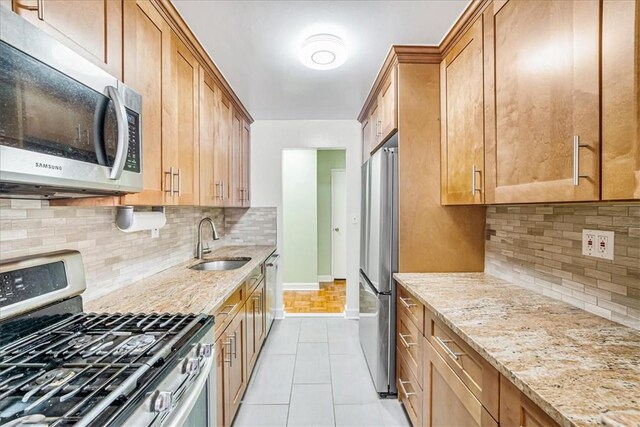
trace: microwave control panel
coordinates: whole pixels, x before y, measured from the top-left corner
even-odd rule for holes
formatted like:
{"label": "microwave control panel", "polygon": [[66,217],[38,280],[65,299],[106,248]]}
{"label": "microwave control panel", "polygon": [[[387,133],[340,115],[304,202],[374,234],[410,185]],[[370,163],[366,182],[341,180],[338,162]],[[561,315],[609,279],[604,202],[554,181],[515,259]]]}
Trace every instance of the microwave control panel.
{"label": "microwave control panel", "polygon": [[141,131],[139,115],[131,110],[127,109],[127,117],[129,132],[128,149],[127,158],[125,164],[124,170],[139,173],[141,172],[141,145],[140,143],[141,139],[140,135]]}

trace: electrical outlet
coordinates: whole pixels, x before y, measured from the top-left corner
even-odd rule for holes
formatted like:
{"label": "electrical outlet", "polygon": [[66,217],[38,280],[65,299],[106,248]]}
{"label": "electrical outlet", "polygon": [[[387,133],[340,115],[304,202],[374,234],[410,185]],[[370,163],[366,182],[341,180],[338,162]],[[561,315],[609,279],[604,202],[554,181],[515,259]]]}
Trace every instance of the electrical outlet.
{"label": "electrical outlet", "polygon": [[357,224],[358,222],[358,217],[354,215],[353,217],[352,215],[351,221],[352,219],[352,224]]}
{"label": "electrical outlet", "polygon": [[157,228],[153,229],[151,229],[151,238],[159,238],[159,229]]}
{"label": "electrical outlet", "polygon": [[604,259],[613,260],[614,258],[614,231],[590,230],[584,229],[582,235],[582,254],[588,256]]}

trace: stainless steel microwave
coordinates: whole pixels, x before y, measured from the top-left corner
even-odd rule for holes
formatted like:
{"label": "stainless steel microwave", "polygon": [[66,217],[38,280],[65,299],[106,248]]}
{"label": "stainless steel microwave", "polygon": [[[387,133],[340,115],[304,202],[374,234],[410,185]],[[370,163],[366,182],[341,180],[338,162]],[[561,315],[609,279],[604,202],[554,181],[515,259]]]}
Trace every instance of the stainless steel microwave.
{"label": "stainless steel microwave", "polygon": [[122,194],[142,191],[143,180],[141,124],[141,96],[100,68],[6,8],[0,6],[0,127],[0,197],[48,199]]}

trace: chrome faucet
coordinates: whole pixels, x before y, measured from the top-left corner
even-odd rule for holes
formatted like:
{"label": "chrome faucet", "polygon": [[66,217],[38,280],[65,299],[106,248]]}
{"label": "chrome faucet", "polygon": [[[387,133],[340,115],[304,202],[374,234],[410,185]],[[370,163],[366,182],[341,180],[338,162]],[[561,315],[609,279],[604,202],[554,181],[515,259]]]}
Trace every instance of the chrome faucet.
{"label": "chrome faucet", "polygon": [[210,225],[212,230],[212,234],[213,240],[218,240],[219,238],[215,225],[212,219],[208,217],[204,217],[199,223],[198,228],[198,238],[196,250],[196,257],[199,259],[203,259],[203,255],[211,252],[211,249],[207,246],[203,249],[202,236],[202,225],[207,221]]}

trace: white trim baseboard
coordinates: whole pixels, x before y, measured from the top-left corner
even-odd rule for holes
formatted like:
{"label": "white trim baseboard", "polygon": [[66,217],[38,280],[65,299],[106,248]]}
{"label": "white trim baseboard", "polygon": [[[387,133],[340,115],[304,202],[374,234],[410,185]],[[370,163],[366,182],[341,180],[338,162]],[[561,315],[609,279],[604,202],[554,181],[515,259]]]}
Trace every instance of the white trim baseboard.
{"label": "white trim baseboard", "polygon": [[332,276],[333,275],[319,275],[318,278],[318,282],[331,282],[334,280]]}
{"label": "white trim baseboard", "polygon": [[283,308],[280,308],[275,310],[274,317],[276,319],[284,319],[286,313]]}
{"label": "white trim baseboard", "polygon": [[349,309],[345,304],[344,311],[344,315],[345,319],[359,320],[359,309]]}
{"label": "white trim baseboard", "polygon": [[285,311],[285,318],[304,317],[343,317],[345,313],[289,313]]}
{"label": "white trim baseboard", "polygon": [[298,291],[311,290],[318,290],[320,289],[319,284],[318,282],[310,282],[306,283],[283,283],[283,291],[298,290]]}

